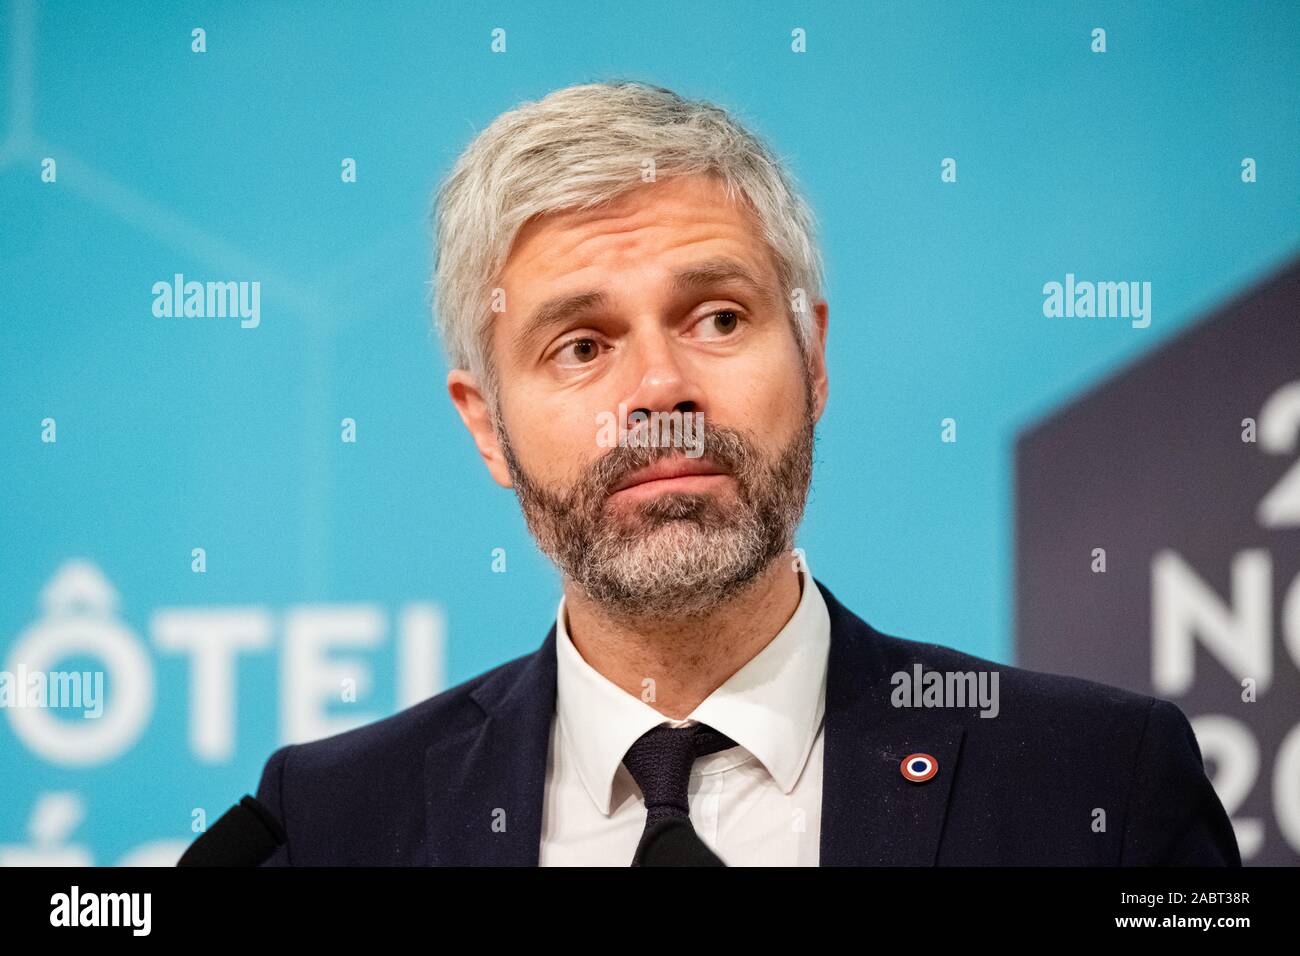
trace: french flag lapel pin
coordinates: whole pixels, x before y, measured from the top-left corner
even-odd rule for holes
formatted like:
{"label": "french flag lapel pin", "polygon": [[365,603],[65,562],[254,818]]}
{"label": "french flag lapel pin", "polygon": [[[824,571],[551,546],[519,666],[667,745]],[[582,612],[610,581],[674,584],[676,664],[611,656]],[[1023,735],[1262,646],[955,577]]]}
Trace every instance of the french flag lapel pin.
{"label": "french flag lapel pin", "polygon": [[923,753],[913,753],[904,758],[900,765],[901,773],[906,780],[913,783],[923,783],[933,778],[938,772],[938,762],[933,756]]}

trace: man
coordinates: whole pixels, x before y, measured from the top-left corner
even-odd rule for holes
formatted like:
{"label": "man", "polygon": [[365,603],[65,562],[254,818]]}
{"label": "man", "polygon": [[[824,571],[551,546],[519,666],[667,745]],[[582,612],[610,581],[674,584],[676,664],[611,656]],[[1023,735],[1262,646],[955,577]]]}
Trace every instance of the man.
{"label": "man", "polygon": [[722,110],[655,87],[621,82],[571,87],[502,115],[470,144],[438,194],[437,314],[451,362],[448,391],[493,479],[516,491],[532,535],[564,575],[556,622],[539,649],[382,721],[324,740],[281,748],[268,760],[258,793],[289,833],[270,864],[558,865],[651,863],[646,835],[672,825],[729,865],[1240,864],[1231,825],[1205,774],[1190,724],[1173,704],[1082,680],[1037,674],[875,632],[814,579],[793,543],[811,478],[814,428],[827,403],[827,308],[809,209],[769,150]]}

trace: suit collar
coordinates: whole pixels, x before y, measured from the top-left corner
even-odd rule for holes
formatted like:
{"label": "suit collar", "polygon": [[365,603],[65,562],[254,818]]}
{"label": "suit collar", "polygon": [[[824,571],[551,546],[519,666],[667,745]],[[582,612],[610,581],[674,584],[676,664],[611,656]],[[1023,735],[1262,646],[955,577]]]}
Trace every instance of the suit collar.
{"label": "suit collar", "polygon": [[[826,685],[820,865],[934,865],[963,737],[963,725],[943,709],[898,709],[890,705],[891,674],[912,667],[913,659],[892,649],[898,642],[885,638],[842,606],[821,583],[816,581],[832,623]],[[539,650],[490,672],[470,694],[482,712],[463,727],[449,731],[425,751],[427,864],[537,866],[551,725],[556,706],[556,629],[553,624]],[[934,756],[940,769],[934,778],[922,784],[907,782],[900,770],[902,759],[917,752]]]}
{"label": "suit collar", "polygon": [[[846,609],[819,583],[832,619],[832,635],[828,675],[820,849],[820,866],[934,866],[964,732],[963,724],[944,710],[894,708],[890,702],[892,673],[912,666],[912,660],[893,653],[889,645],[897,646]],[[936,759],[939,773],[924,783],[911,783],[902,775],[901,762],[912,753],[925,753]]]}
{"label": "suit collar", "polygon": [[462,866],[535,866],[539,863],[541,823],[550,731],[555,708],[555,630],[553,625],[539,650],[490,672],[469,695],[483,712],[466,727],[446,733],[427,749],[425,758],[427,865]]}

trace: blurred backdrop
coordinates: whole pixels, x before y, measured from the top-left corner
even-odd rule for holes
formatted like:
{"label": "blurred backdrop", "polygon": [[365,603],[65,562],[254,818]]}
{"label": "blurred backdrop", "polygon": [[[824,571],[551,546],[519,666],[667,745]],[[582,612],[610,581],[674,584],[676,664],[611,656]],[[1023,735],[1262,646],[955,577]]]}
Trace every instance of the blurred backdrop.
{"label": "blurred backdrop", "polygon": [[[1300,372],[1300,7],[1291,2],[1208,5],[1109,3],[533,3],[2,3],[0,21],[0,668],[102,672],[103,714],[11,706],[0,712],[0,862],[172,863],[199,828],[252,789],[272,748],[374,720],[539,645],[553,620],[559,580],[532,545],[512,494],[490,481],[444,392],[445,364],[428,322],[429,198],[461,148],[499,112],[570,83],[621,77],[655,82],[732,109],[784,155],[815,206],[828,270],[830,405],[820,427],[812,496],[799,541],[816,576],[877,629],[1014,663],[1105,679],[1173,699],[1191,715],[1249,862],[1297,862],[1300,849],[1300,631],[1295,492],[1264,515],[1258,504],[1295,463]],[[169,317],[157,303],[177,281],[248,283],[244,317]],[[1082,283],[1119,283],[1136,294],[1116,316],[1083,305]],[[1207,316],[1227,330],[1178,350]]]}

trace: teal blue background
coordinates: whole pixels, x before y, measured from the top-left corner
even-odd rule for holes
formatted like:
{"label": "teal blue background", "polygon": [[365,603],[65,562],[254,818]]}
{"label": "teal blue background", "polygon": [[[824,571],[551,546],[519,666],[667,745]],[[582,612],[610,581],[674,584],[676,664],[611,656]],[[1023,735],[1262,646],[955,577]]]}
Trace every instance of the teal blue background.
{"label": "teal blue background", "polygon": [[[652,81],[732,108],[786,158],[820,218],[830,306],[830,407],[820,427],[813,492],[800,540],[819,579],[877,629],[1011,660],[1013,440],[1018,431],[1276,267],[1300,247],[1300,4],[993,3],[311,4],[8,4],[0,8],[5,150],[0,172],[0,654],[38,615],[37,594],[63,560],[92,559],[121,593],[123,620],[144,637],[155,608],[264,604],[280,626],[285,609],[301,603],[437,601],[447,611],[449,684],[537,647],[553,617],[559,580],[531,543],[512,494],[491,483],[444,393],[445,365],[428,328],[429,197],[467,140],[502,110],[570,83],[620,77]],[[89,770],[51,767],[31,756],[0,719],[0,844],[21,843],[36,794],[66,788],[85,795],[89,814],[75,838],[107,864],[146,839],[188,838],[191,807],[217,812],[252,788],[277,736],[277,653],[251,654],[241,663],[237,759],[215,767],[194,762],[186,743],[188,664],[149,645],[160,695],[141,742],[118,760]],[[262,281],[262,326],[243,331],[235,320],[154,318],[150,286],[178,271],[190,278]],[[1041,286],[1070,272],[1083,279],[1151,281],[1154,322],[1043,318]],[[377,683],[362,707],[393,710],[392,651],[372,656]],[[207,548],[208,573],[190,573],[190,548]],[[339,442],[341,418],[358,420],[358,444]],[[958,183],[940,183],[942,158],[958,159]],[[38,440],[45,416],[58,419],[57,445]],[[58,160],[58,183],[40,182],[42,157]],[[939,442],[941,419],[957,419],[957,444]],[[509,573],[490,573],[494,547],[507,548]],[[340,182],[342,157],[357,159],[358,183]],[[807,53],[790,52],[791,28],[807,29]],[[1259,182],[1241,183],[1240,161],[1257,159]],[[1108,52],[1090,52],[1090,30],[1106,28]],[[507,29],[507,53],[489,51],[492,28]],[[189,51],[194,26],[207,29],[207,53]]]}

